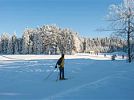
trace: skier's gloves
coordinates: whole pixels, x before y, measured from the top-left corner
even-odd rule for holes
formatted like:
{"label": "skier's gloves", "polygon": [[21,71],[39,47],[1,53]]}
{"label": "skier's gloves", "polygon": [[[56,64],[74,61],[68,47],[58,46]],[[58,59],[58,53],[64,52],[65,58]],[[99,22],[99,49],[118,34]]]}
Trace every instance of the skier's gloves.
{"label": "skier's gloves", "polygon": [[54,72],[57,72],[57,69],[55,69]]}

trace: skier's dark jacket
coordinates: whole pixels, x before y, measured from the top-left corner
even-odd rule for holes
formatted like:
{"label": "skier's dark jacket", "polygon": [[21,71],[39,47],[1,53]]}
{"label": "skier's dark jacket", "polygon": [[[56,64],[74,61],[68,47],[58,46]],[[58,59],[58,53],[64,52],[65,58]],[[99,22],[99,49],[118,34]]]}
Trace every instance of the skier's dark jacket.
{"label": "skier's dark jacket", "polygon": [[56,69],[58,64],[59,66],[59,68],[64,68],[64,57],[61,57],[57,62],[55,67]]}

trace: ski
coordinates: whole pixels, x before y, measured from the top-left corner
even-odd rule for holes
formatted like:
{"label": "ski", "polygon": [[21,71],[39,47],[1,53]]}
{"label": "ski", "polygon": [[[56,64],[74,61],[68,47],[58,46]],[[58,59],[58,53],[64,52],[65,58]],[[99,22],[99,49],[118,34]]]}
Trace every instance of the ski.
{"label": "ski", "polygon": [[59,81],[68,80],[68,78],[63,78],[65,79],[56,79],[56,81]]}

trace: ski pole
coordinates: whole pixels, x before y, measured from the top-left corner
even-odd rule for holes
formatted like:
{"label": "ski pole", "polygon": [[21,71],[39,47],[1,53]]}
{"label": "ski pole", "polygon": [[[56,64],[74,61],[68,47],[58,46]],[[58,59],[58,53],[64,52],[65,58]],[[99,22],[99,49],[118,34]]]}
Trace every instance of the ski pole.
{"label": "ski pole", "polygon": [[[56,81],[58,81],[60,73],[57,71],[58,73],[57,72],[57,77]],[[58,71],[58,68],[57,69]]]}

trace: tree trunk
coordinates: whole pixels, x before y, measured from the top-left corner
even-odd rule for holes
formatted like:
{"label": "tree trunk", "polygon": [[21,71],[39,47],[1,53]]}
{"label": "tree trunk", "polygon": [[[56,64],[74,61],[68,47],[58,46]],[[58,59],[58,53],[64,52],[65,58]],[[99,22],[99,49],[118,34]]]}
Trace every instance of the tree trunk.
{"label": "tree trunk", "polygon": [[127,36],[128,40],[127,38],[128,50],[128,60],[130,64],[131,61],[131,53],[130,49],[131,51],[130,46],[130,33],[129,30],[127,35],[129,36]]}
{"label": "tree trunk", "polygon": [[[127,38],[128,51],[128,60],[130,64],[131,60],[131,52],[130,49],[131,51],[130,44],[130,32],[131,34],[130,30],[130,26],[131,28],[130,23],[130,16],[128,14],[128,25]],[[129,11],[130,12],[131,12],[130,8]]]}

